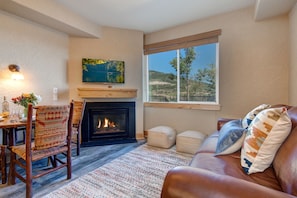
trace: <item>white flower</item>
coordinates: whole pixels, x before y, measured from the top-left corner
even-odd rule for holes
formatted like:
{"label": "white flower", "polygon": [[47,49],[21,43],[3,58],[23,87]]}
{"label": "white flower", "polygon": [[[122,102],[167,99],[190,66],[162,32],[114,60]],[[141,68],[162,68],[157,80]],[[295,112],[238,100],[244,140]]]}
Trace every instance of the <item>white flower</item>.
{"label": "white flower", "polygon": [[37,103],[41,102],[42,101],[42,97],[39,95],[34,94],[37,99]]}

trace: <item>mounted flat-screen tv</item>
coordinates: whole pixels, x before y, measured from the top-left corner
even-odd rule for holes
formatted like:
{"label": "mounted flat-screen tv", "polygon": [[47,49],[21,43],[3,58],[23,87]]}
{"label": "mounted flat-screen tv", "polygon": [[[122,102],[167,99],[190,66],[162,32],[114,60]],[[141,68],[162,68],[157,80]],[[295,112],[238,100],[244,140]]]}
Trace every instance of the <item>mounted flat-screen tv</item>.
{"label": "mounted flat-screen tv", "polygon": [[124,75],[125,71],[125,65],[124,61],[112,60],[97,59],[83,58],[82,61],[82,81],[85,82],[89,82],[108,83],[124,83],[125,79]]}

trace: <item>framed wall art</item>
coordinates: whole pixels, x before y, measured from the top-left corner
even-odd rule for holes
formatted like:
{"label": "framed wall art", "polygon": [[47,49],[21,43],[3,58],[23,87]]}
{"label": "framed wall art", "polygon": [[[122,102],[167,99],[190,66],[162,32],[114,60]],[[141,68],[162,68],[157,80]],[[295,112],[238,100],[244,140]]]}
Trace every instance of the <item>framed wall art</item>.
{"label": "framed wall art", "polygon": [[112,83],[124,83],[125,81],[125,63],[124,61],[112,60],[96,59],[84,58],[82,60],[82,81],[85,82],[94,82],[111,84]]}

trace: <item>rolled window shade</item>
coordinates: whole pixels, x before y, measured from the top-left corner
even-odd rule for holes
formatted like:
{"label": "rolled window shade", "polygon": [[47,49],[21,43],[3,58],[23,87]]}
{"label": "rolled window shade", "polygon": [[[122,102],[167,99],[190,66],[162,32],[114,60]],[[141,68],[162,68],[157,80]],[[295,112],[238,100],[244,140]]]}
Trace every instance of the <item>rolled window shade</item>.
{"label": "rolled window shade", "polygon": [[144,46],[144,55],[156,53],[173,50],[185,48],[213,43],[219,42],[218,41],[218,36],[221,35],[221,29],[217,30],[215,30],[203,33],[198,34],[170,40],[151,44],[145,45]]}

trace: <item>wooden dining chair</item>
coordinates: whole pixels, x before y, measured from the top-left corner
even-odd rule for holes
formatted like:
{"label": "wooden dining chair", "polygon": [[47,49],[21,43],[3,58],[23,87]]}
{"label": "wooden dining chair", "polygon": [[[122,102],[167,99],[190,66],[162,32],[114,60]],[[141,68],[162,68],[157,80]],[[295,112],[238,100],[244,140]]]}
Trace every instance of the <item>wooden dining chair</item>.
{"label": "wooden dining chair", "polygon": [[6,152],[5,154],[6,146],[4,145],[0,145],[0,162],[1,174],[1,178],[2,184],[5,184],[6,183],[7,175],[6,160]]}
{"label": "wooden dining chair", "polygon": [[[34,135],[34,142],[31,137],[32,129],[32,114],[33,108],[32,104],[29,104],[27,121],[26,126],[26,133],[25,144],[11,147],[11,173],[10,184],[15,184],[17,177],[26,184],[26,197],[32,197],[32,180],[40,177],[65,167],[67,168],[67,179],[71,179],[71,144],[72,128],[73,102],[68,105],[36,106],[36,115]],[[53,159],[52,166],[48,166],[41,170],[38,170],[38,173],[33,172],[32,163],[38,160],[45,159],[49,159],[49,158]],[[21,175],[16,168],[16,164],[21,168],[25,169],[26,173],[25,175]],[[62,154],[66,153],[66,157]]]}
{"label": "wooden dining chair", "polygon": [[73,126],[72,131],[72,145],[75,145],[72,147],[76,148],[76,154],[79,155],[80,155],[81,134],[81,127],[83,115],[85,107],[85,100],[82,101],[78,101],[72,100],[73,106],[73,117],[72,122]]}

